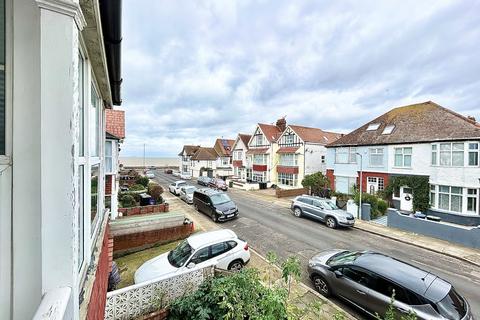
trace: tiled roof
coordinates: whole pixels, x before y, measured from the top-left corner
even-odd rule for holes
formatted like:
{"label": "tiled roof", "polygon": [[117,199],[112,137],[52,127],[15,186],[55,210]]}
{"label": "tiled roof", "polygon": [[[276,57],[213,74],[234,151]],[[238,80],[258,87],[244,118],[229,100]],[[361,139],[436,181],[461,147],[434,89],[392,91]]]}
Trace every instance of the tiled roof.
{"label": "tiled roof", "polygon": [[121,110],[105,109],[105,117],[106,121],[105,126],[106,128],[106,132],[120,139],[125,139],[125,111]]}
{"label": "tiled roof", "polygon": [[308,142],[317,143],[321,144],[326,145],[335,141],[340,138],[343,134],[337,133],[324,131],[318,128],[314,128],[295,125],[291,125],[289,126],[303,141]]}
{"label": "tiled roof", "polygon": [[193,156],[200,147],[199,145],[184,145],[182,151],[177,155],[182,156],[184,152],[185,151],[187,156]]}
{"label": "tiled roof", "polygon": [[277,153],[295,153],[299,148],[299,146],[295,147],[280,147],[277,151]]}
{"label": "tiled roof", "polygon": [[245,134],[239,134],[239,137],[247,148],[248,146],[248,142],[250,141],[251,137],[251,135]]}
{"label": "tiled roof", "polygon": [[232,151],[235,140],[230,139],[226,139],[220,138],[221,139],[216,139],[214,146],[214,148],[219,155],[222,156],[230,156]]}
{"label": "tiled roof", "polygon": [[269,148],[250,148],[247,152],[247,154],[263,154],[267,153],[268,149]]}
{"label": "tiled roof", "polygon": [[[328,145],[328,147],[343,146],[368,145],[395,144],[439,141],[462,140],[476,138],[480,138],[480,125],[472,119],[463,116],[457,113],[443,107],[433,102],[430,101],[396,108],[395,108],[371,121],[343,137]],[[382,134],[386,126],[393,129],[390,134]],[[366,130],[370,126],[371,130]]]}
{"label": "tiled roof", "polygon": [[268,124],[263,124],[259,123],[258,125],[262,131],[265,135],[267,140],[270,142],[274,142],[279,138],[282,133],[282,132],[277,126]]}
{"label": "tiled roof", "polygon": [[218,156],[218,155],[214,148],[204,147],[199,147],[197,151],[195,153],[191,158],[191,160],[216,160]]}

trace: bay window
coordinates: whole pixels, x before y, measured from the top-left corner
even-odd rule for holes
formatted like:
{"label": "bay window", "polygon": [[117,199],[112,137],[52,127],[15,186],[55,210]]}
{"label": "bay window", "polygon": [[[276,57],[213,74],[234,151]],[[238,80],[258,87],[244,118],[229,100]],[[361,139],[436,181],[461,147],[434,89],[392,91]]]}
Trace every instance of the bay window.
{"label": "bay window", "polygon": [[281,154],[280,157],[280,165],[283,166],[297,166],[298,164],[298,159],[297,155],[292,153],[293,154]]}
{"label": "bay window", "polygon": [[476,189],[467,189],[467,212],[470,213],[478,213],[478,190]]}
{"label": "bay window", "polygon": [[462,213],[462,187],[454,187],[439,185],[439,203],[438,208],[443,210],[447,210]]}
{"label": "bay window", "polygon": [[97,224],[99,220],[99,198],[100,200],[99,193],[99,188],[102,186],[99,186],[99,173],[100,168],[99,164],[91,166],[90,189],[90,195],[91,199],[90,206],[90,212],[91,232],[92,236],[96,229]]}
{"label": "bay window", "polygon": [[356,184],[356,177],[351,177],[335,176],[335,191],[338,192],[348,194],[353,194],[354,188]]}
{"label": "bay window", "polygon": [[[464,143],[440,143],[439,146],[440,153],[439,164],[441,166],[464,166]],[[433,159],[432,162],[433,164]]]}
{"label": "bay window", "polygon": [[100,132],[99,127],[100,129],[100,112],[101,106],[100,99],[94,85],[92,82],[91,89],[90,114],[90,120],[89,118],[90,126],[90,133],[89,131],[90,139],[90,156],[97,157],[99,156],[99,152]]}
{"label": "bay window", "polygon": [[253,157],[253,164],[260,165],[266,165],[267,163],[267,159],[268,155],[264,154],[255,154]]}
{"label": "bay window", "polygon": [[412,163],[412,147],[403,147],[401,148],[395,148],[394,166],[397,167],[411,167]]}
{"label": "bay window", "polygon": [[372,166],[383,166],[383,157],[384,149],[382,148],[370,148],[369,151],[369,165]]}
{"label": "bay window", "polygon": [[430,188],[430,203],[431,207],[436,207],[436,187],[435,185],[431,185]]}
{"label": "bay window", "polygon": [[279,173],[278,176],[278,183],[279,185],[292,186],[296,186],[297,184],[298,175],[296,174],[283,173]]}
{"label": "bay window", "polygon": [[114,173],[115,167],[114,169],[113,156],[113,148],[115,144],[113,141],[106,141],[105,144],[105,172],[106,174],[110,174]]}
{"label": "bay window", "polygon": [[266,176],[266,172],[262,172],[254,171],[252,173],[252,180],[256,182],[265,182],[267,181]]}

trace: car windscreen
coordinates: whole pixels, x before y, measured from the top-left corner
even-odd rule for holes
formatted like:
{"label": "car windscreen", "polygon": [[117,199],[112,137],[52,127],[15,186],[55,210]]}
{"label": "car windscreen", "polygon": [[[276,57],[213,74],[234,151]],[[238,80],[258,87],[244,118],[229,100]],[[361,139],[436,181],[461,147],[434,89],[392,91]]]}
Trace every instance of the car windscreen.
{"label": "car windscreen", "polygon": [[438,310],[441,315],[447,319],[453,320],[457,320],[461,319],[465,316],[466,312],[466,307],[465,302],[461,296],[452,288],[446,296],[440,301],[436,303]]}
{"label": "car windscreen", "polygon": [[187,184],[184,182],[180,183],[178,183],[177,186],[178,187],[186,186]]}
{"label": "car windscreen", "polygon": [[168,256],[168,260],[171,265],[178,268],[182,266],[187,260],[191,255],[193,251],[187,240],[185,240],[179,244],[175,249],[169,252]]}
{"label": "car windscreen", "polygon": [[215,205],[224,203],[228,202],[232,201],[231,200],[227,194],[223,193],[218,193],[216,194],[215,194],[210,197],[213,204]]}
{"label": "car windscreen", "polygon": [[357,251],[345,251],[337,254],[328,259],[326,263],[329,266],[335,266],[339,265],[350,264],[354,262],[359,256],[363,255],[363,252]]}

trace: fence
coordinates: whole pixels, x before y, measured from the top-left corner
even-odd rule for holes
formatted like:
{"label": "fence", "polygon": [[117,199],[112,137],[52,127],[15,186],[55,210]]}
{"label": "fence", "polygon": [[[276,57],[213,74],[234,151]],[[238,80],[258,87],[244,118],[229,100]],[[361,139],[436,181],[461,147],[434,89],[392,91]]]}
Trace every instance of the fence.
{"label": "fence", "polygon": [[214,275],[214,266],[210,265],[200,269],[192,270],[188,269],[184,272],[159,278],[143,283],[137,284],[107,293],[107,301],[106,306],[105,319],[110,320],[129,320],[158,310],[167,305],[177,298],[194,291],[197,290],[201,283],[208,278]]}
{"label": "fence", "polygon": [[277,198],[286,197],[298,196],[299,195],[308,194],[309,192],[310,191],[306,188],[294,189],[281,189],[277,188],[275,191],[276,196]]}
{"label": "fence", "polygon": [[164,204],[152,205],[142,206],[138,206],[127,208],[119,208],[118,211],[121,215],[122,217],[129,216],[144,214],[156,213],[167,212],[169,211],[169,204],[167,203],[162,203]]}

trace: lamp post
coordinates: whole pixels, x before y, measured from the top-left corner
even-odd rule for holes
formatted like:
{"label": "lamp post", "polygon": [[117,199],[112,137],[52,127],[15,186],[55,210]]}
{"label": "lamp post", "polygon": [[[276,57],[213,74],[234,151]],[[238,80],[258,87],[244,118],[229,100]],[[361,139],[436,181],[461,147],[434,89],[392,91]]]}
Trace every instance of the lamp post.
{"label": "lamp post", "polygon": [[360,156],[360,173],[359,194],[359,210],[358,212],[360,220],[362,217],[361,212],[362,214],[362,189],[363,163],[363,155],[357,152],[356,155]]}

